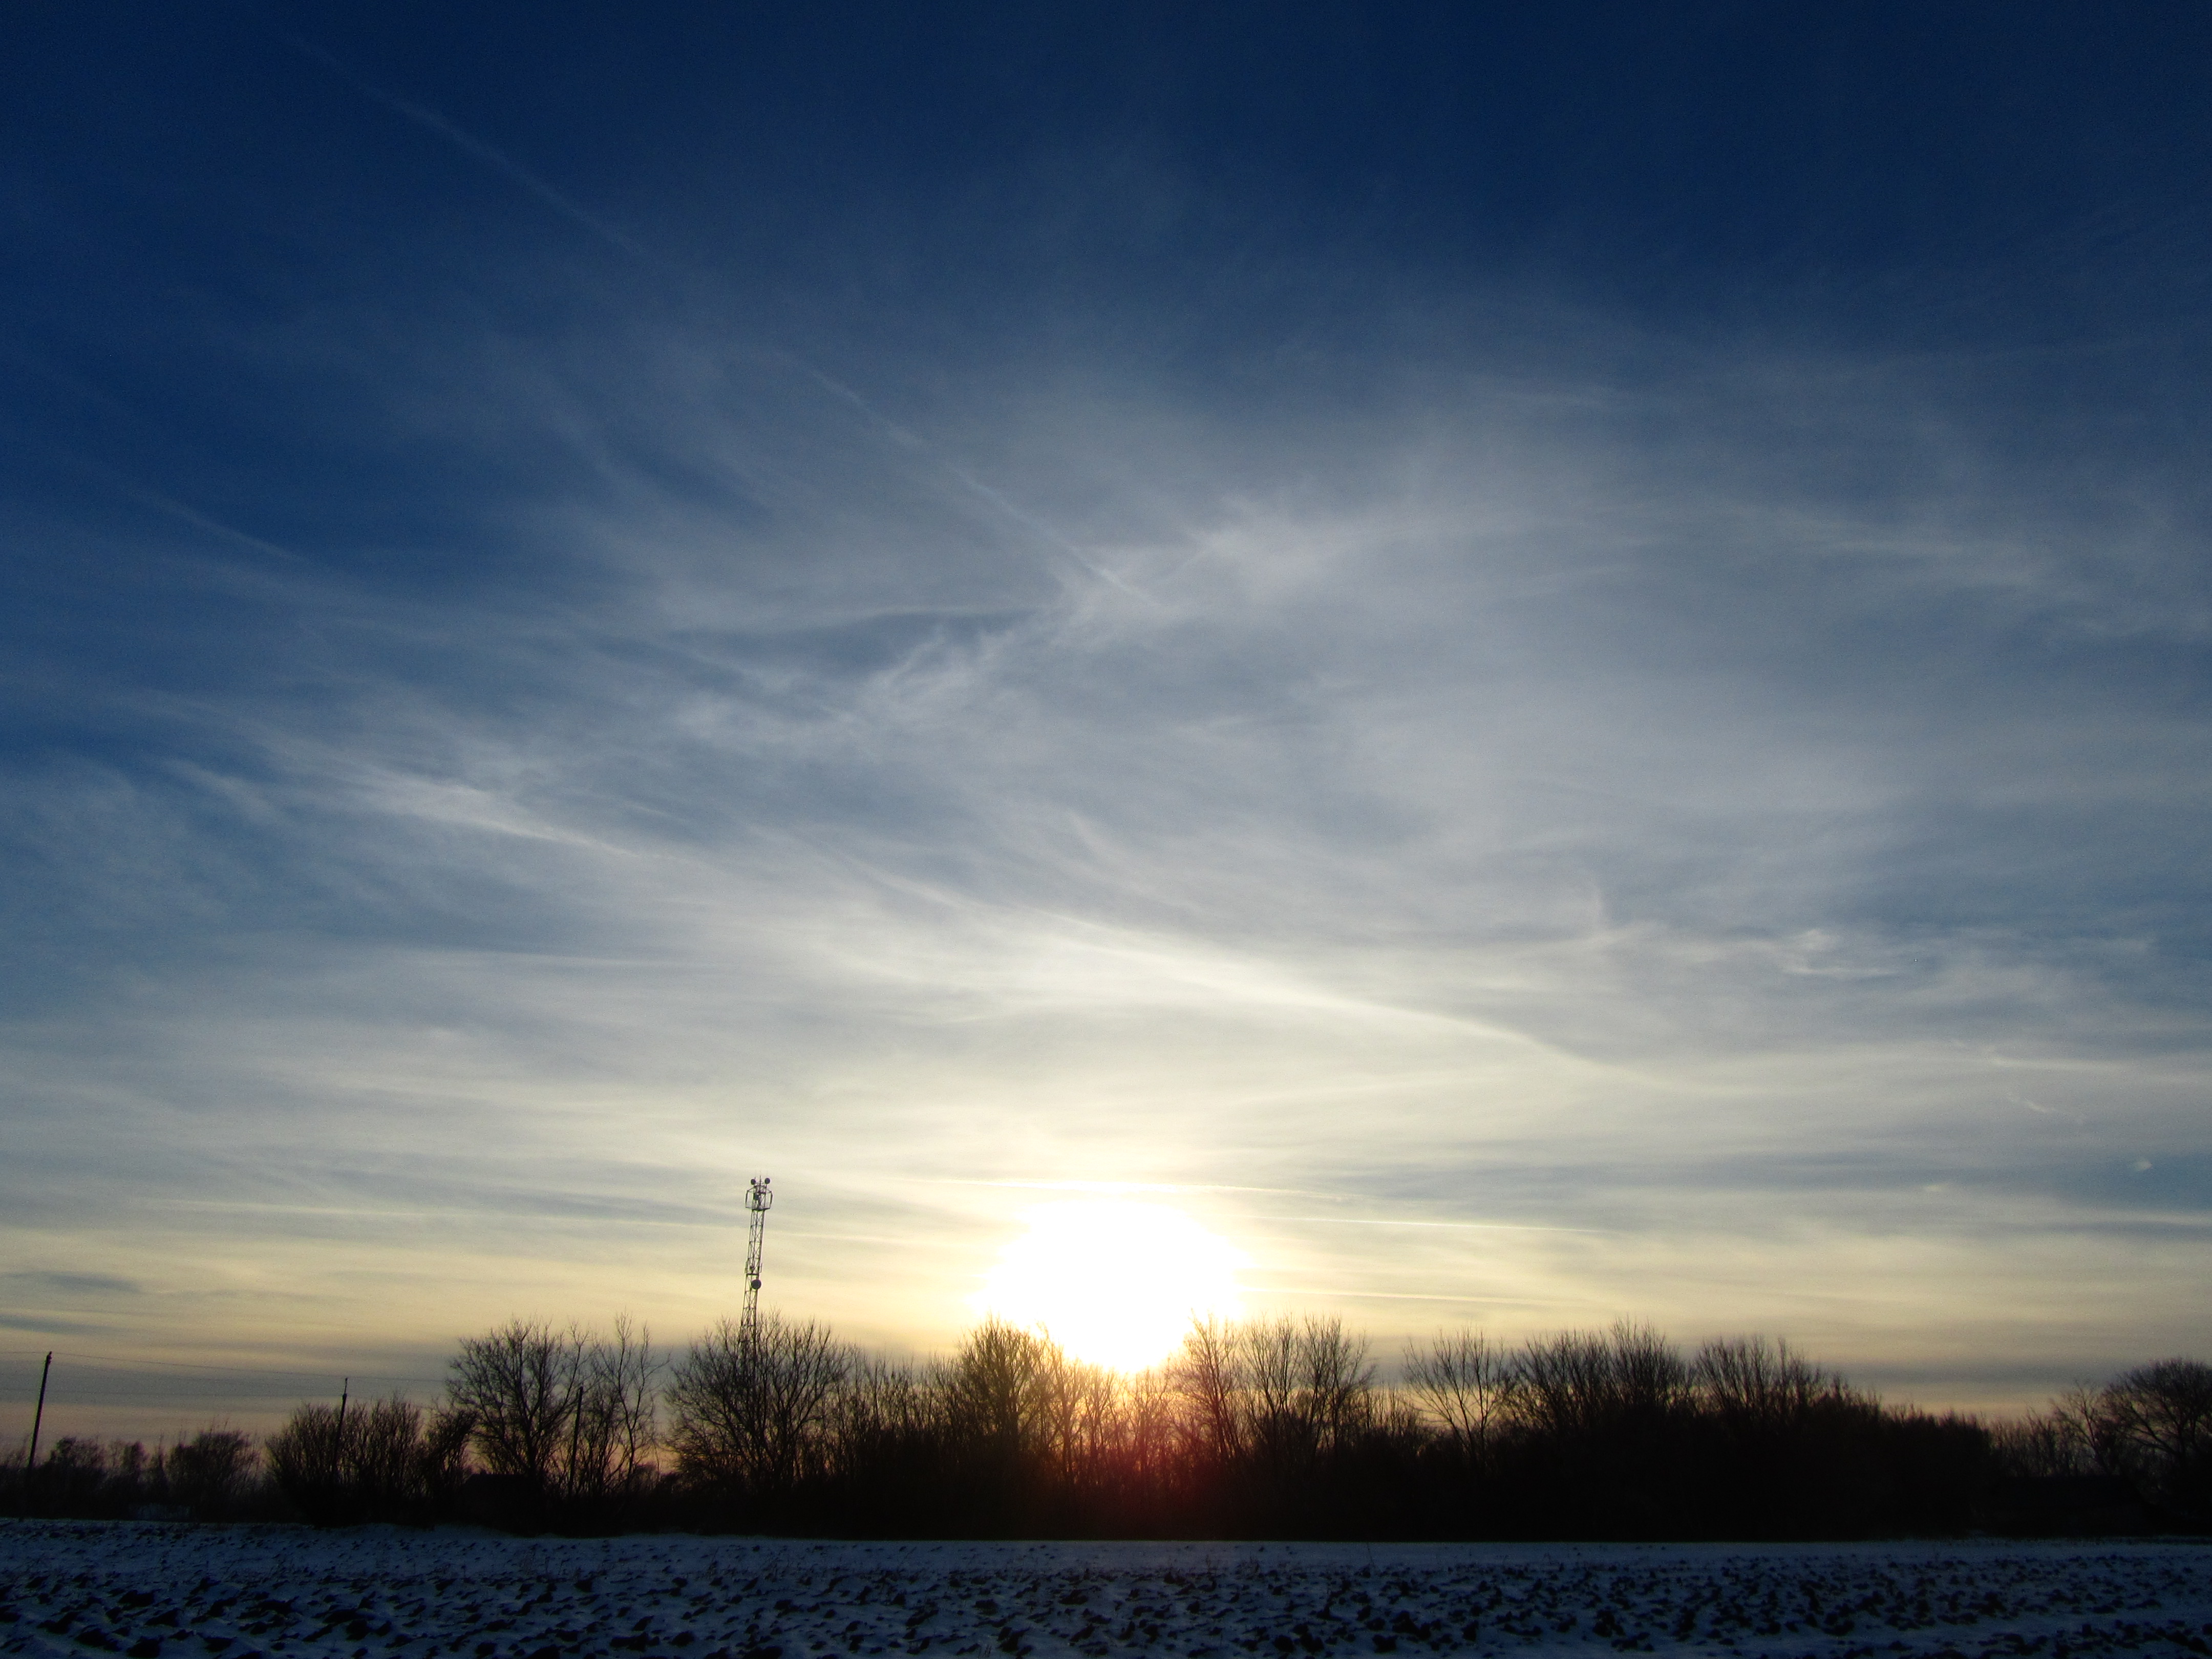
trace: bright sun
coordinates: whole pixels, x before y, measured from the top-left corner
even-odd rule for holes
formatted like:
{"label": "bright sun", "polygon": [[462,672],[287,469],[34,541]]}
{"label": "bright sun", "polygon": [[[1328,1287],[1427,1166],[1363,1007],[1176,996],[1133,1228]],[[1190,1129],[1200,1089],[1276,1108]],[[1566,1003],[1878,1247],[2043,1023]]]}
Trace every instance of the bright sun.
{"label": "bright sun", "polygon": [[1030,1231],[1009,1242],[972,1303],[975,1310],[1024,1327],[1041,1327],[1073,1357],[1120,1370],[1139,1370],[1157,1363],[1176,1350],[1194,1315],[1236,1316],[1236,1270],[1246,1259],[1232,1245],[1178,1210],[1160,1205],[1114,1199],[1046,1203],[1024,1213]]}

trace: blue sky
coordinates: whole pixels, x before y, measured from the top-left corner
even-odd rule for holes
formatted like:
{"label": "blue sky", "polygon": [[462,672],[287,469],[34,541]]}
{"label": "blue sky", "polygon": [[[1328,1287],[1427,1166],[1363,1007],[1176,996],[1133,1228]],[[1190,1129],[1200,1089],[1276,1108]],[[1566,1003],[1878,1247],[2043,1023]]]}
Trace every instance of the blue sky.
{"label": "blue sky", "polygon": [[1642,1316],[1680,1336],[1779,1331],[1902,1398],[1998,1404],[2212,1339],[2201,1290],[2212,1232],[2206,381],[2209,17],[2198,7],[527,8],[21,6],[0,50],[0,1366],[42,1351],[433,1374],[452,1336],[516,1313],[641,1316],[679,1339],[728,1307],[746,1175],[776,1175],[774,1300],[895,1349],[940,1346],[1038,1194],[1117,1184],[1180,1206],[1244,1252],[1249,1306],[1344,1312],[1381,1343],[1471,1319],[1504,1335]]}

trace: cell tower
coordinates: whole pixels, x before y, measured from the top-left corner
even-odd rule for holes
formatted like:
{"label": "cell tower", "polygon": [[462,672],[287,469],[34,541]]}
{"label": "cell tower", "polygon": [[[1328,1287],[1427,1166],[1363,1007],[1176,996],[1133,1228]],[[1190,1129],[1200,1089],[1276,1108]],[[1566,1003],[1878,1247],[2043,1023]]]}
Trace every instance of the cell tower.
{"label": "cell tower", "polygon": [[746,1201],[750,1221],[745,1269],[745,1293],[740,1326],[740,1347],[749,1356],[757,1343],[758,1334],[758,1301],[762,1281],[763,1252],[766,1215],[773,1202],[769,1178],[763,1176],[750,1179]]}

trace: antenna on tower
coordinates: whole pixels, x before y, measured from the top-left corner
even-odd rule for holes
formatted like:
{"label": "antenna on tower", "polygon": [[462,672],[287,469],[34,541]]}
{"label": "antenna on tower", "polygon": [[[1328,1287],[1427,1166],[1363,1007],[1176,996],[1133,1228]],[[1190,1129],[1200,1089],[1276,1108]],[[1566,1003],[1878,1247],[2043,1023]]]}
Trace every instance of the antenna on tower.
{"label": "antenna on tower", "polygon": [[757,1345],[758,1337],[758,1300],[762,1282],[763,1252],[766,1214],[773,1204],[769,1177],[763,1176],[750,1179],[746,1200],[750,1220],[745,1268],[745,1292],[739,1331],[741,1351],[750,1358]]}

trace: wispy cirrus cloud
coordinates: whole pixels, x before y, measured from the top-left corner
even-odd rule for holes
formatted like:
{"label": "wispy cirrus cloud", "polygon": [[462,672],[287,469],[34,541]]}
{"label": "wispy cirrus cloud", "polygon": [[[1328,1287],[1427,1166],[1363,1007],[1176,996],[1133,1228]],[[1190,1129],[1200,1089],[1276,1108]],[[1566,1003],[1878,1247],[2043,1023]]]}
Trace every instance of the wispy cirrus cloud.
{"label": "wispy cirrus cloud", "polygon": [[[1774,1323],[1868,1366],[1923,1364],[1966,1310],[2002,1303],[2085,1365],[2174,1316],[2206,1194],[2094,1175],[2192,1149],[2205,1074],[2192,855],[2204,727],[2138,672],[2197,637],[2197,579],[2148,513],[2118,552],[2101,520],[2050,520],[2018,407],[1890,368],[1664,348],[1620,386],[1563,318],[1550,367],[1524,337],[1502,374],[1464,341],[1423,375],[1363,391],[1287,372],[1232,410],[1173,384],[1003,362],[957,391],[890,387],[878,420],[702,324],[535,346],[464,337],[394,358],[289,341],[288,373],[324,379],[379,444],[413,435],[465,456],[528,568],[425,587],[359,562],[239,576],[223,666],[190,690],[134,685],[118,664],[76,665],[132,735],[103,756],[19,771],[9,829],[25,863],[58,874],[14,901],[37,924],[76,931],[79,986],[11,1031],[19,1099],[43,1103],[22,1145],[14,1245],[112,1263],[149,1281],[234,1283],[269,1240],[292,1240],[300,1291],[392,1332],[598,1297],[680,1328],[726,1294],[729,1194],[750,1168],[774,1167],[795,1223],[780,1281],[859,1334],[902,1344],[941,1340],[1010,1213],[994,1182],[1176,1183],[1255,1256],[1262,1291],[1389,1326],[1440,1297],[1518,1328],[1647,1311],[1694,1329]],[[1278,1214],[1247,1185],[1328,1190],[1353,1228]],[[36,1203],[27,1183],[99,1196],[88,1221]],[[146,1205],[188,1168],[206,1207]]]}

